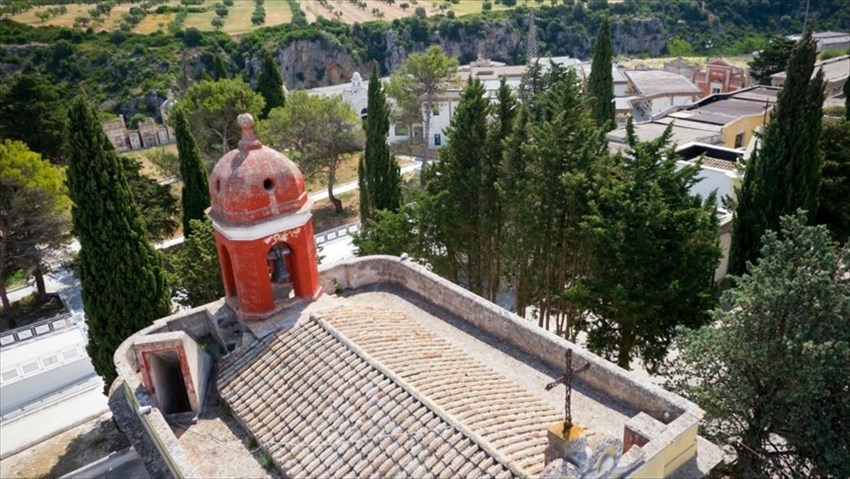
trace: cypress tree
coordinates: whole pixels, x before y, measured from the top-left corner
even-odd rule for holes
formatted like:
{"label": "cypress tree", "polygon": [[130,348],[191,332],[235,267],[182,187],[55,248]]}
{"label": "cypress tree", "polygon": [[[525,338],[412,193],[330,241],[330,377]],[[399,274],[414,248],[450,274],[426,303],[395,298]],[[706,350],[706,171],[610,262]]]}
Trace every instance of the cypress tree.
{"label": "cypress tree", "polygon": [[845,97],[845,120],[850,121],[850,77],[845,82],[843,86],[843,93]]}
{"label": "cypress tree", "polygon": [[361,220],[365,221],[371,219],[378,210],[398,211],[401,204],[401,179],[398,164],[387,143],[387,137],[389,129],[389,108],[383,88],[380,82],[377,64],[374,62],[368,88],[367,115],[365,128],[366,137],[365,152],[361,157],[358,169],[358,180],[360,188],[360,208]]}
{"label": "cypress tree", "polygon": [[184,237],[188,237],[191,232],[190,220],[205,220],[205,211],[210,205],[210,198],[207,171],[201,159],[199,150],[189,127],[188,121],[182,109],[177,108],[174,114],[174,121],[180,167],[180,172],[183,183],[181,194],[182,210],[182,218]]}
{"label": "cypress tree", "polygon": [[480,198],[483,165],[487,163],[488,143],[488,118],[491,106],[483,85],[477,78],[471,78],[461,95],[459,103],[445,132],[448,139],[447,145],[439,150],[439,162],[434,167],[435,173],[427,184],[427,193],[434,200],[433,215],[436,229],[441,232],[446,261],[446,274],[456,282],[465,279],[471,292],[481,295],[484,289],[481,229],[482,204]]}
{"label": "cypress tree", "polygon": [[229,78],[222,56],[219,54],[215,54],[213,57],[213,77],[215,81]]}
{"label": "cypress tree", "polygon": [[598,126],[604,131],[608,131],[614,128],[616,124],[614,100],[613,77],[612,72],[613,52],[609,19],[605,18],[600,25],[593,51],[591,70],[588,80],[588,93],[592,102],[592,116]]}
{"label": "cypress tree", "polygon": [[498,254],[502,240],[504,221],[504,213],[501,195],[499,191],[499,181],[502,171],[502,163],[505,150],[505,143],[512,132],[517,109],[517,101],[503,77],[497,95],[497,101],[493,108],[494,120],[489,129],[488,136],[488,153],[482,166],[482,180],[480,193],[481,215],[480,233],[482,242],[482,275],[485,288],[484,297],[491,301],[495,301],[500,288],[502,273],[501,255]]}
{"label": "cypress tree", "polygon": [[134,201],[117,155],[103,131],[94,109],[83,97],[77,97],[69,110],[66,136],[69,156],[67,178],[72,205],[73,228],[81,246],[77,263],[77,271],[82,287],[82,297],[90,333],[88,351],[96,370],[105,380],[108,389],[115,377],[113,355],[118,345],[131,334],[170,312],[169,293],[163,275],[162,257],[147,240],[145,228],[140,219],[139,209]]}
{"label": "cypress tree", "polygon": [[780,216],[792,215],[799,209],[805,210],[810,221],[817,212],[821,177],[821,154],[818,147],[822,125],[822,107],[824,99],[824,83],[822,70],[812,79],[816,57],[816,45],[809,30],[795,47],[786,69],[786,82],[778,97],[778,102],[760,139],[760,144],[747,165],[741,187],[738,193],[728,272],[738,275],[745,273],[747,261],[755,262],[759,254],[761,238],[767,230],[780,231]]}
{"label": "cypress tree", "polygon": [[257,82],[257,87],[256,91],[262,95],[265,100],[265,105],[260,115],[260,119],[265,119],[273,108],[284,107],[285,103],[285,99],[283,91],[283,81],[272,56],[267,50],[263,56],[262,63]]}

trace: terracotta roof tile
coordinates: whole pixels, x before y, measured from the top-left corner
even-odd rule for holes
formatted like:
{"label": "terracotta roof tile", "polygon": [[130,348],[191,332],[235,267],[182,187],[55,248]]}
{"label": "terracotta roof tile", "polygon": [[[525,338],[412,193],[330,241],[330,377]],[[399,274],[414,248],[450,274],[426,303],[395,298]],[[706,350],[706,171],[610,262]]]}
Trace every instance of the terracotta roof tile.
{"label": "terracotta roof tile", "polygon": [[[398,476],[431,477],[436,475],[480,477],[497,473],[506,477],[512,475],[505,465],[495,460],[479,445],[432,411],[428,406],[352,350],[347,344],[312,320],[286,331],[278,332],[228,356],[219,363],[217,382],[219,390],[237,418],[248,428],[287,476],[295,478],[304,477]],[[469,459],[480,456],[491,460],[473,462]],[[350,310],[349,318],[354,321],[359,314]]]}

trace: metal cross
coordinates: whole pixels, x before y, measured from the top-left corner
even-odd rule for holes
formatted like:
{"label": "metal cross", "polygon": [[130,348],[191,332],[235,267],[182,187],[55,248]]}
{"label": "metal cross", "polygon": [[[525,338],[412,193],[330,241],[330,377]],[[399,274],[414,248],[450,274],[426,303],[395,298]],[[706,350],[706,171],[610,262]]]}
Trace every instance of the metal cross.
{"label": "metal cross", "polygon": [[589,368],[590,363],[586,363],[582,366],[574,370],[572,368],[572,353],[571,349],[567,349],[565,353],[565,374],[558,379],[546,385],[545,388],[548,391],[560,384],[564,384],[566,388],[565,395],[565,414],[564,429],[563,433],[566,437],[569,431],[572,427],[571,404],[572,379],[573,375],[583,372]]}

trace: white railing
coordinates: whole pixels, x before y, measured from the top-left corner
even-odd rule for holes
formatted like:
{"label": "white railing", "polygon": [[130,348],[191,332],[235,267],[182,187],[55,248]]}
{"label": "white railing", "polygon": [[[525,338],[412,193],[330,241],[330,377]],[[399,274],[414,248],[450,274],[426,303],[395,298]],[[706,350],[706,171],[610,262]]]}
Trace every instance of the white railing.
{"label": "white railing", "polygon": [[358,222],[351,223],[327,230],[314,235],[316,244],[318,246],[327,242],[348,236],[353,233],[360,231],[362,223]]}
{"label": "white railing", "polygon": [[54,331],[64,329],[73,325],[82,320],[82,314],[78,313],[73,314],[65,313],[60,315],[56,316],[5,332],[0,335],[0,348],[2,348],[40,336],[46,335]]}

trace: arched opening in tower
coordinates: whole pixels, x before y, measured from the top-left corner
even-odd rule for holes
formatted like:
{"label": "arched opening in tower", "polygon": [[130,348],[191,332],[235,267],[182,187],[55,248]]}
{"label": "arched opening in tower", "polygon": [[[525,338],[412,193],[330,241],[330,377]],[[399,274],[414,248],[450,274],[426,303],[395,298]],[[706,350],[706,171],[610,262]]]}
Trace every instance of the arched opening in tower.
{"label": "arched opening in tower", "polygon": [[236,285],[230,256],[226,246],[222,245],[219,248],[219,255],[222,268],[222,280],[224,285],[226,297],[237,297],[237,292]]}

